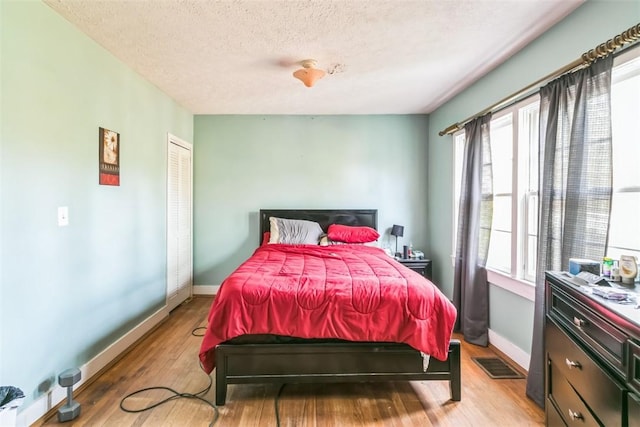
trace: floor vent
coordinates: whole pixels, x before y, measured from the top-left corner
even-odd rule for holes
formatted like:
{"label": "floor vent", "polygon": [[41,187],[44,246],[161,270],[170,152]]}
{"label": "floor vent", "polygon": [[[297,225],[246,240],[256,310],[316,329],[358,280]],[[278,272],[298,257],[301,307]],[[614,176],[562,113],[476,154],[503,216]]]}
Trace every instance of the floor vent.
{"label": "floor vent", "polygon": [[471,357],[492,379],[520,379],[525,377],[521,373],[513,368],[500,358],[496,357]]}

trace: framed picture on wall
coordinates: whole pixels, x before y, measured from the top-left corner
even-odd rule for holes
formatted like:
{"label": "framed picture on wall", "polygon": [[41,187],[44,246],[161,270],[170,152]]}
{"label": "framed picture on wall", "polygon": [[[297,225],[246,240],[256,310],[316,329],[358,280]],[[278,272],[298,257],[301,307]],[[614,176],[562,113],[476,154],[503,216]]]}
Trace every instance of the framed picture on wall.
{"label": "framed picture on wall", "polygon": [[120,186],[119,172],[120,158],[119,154],[120,142],[120,137],[117,132],[100,127],[99,130],[99,185],[107,185]]}

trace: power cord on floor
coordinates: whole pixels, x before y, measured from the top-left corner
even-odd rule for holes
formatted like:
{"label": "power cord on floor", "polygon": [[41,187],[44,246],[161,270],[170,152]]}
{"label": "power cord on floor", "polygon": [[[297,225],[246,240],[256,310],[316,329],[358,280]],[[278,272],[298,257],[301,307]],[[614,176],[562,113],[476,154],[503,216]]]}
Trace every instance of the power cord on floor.
{"label": "power cord on floor", "polygon": [[[182,398],[193,399],[199,400],[214,409],[214,417],[208,427],[212,427],[217,421],[219,417],[219,410],[217,406],[202,397],[212,388],[212,378],[208,374],[209,383],[204,389],[196,393],[181,393],[169,387],[163,386],[157,386],[144,388],[133,392],[121,399],[120,404],[121,410],[128,413],[138,413],[153,409],[170,401]],[[138,409],[131,409],[124,406],[125,401],[130,398],[137,395],[152,390],[164,390],[174,394],[173,395],[158,401],[146,407]],[[286,384],[283,383],[280,387],[274,401],[276,421],[276,427],[280,427],[279,400],[283,390]],[[191,335],[200,337],[205,335],[197,333],[200,330],[206,330],[206,326],[195,327],[191,332]]]}
{"label": "power cord on floor", "polygon": [[[201,401],[214,409],[214,415],[213,419],[209,425],[211,427],[215,424],[219,417],[219,411],[216,405],[201,397],[209,391],[212,385],[212,380],[209,375],[209,383],[206,388],[199,392],[195,393],[181,393],[169,387],[161,386],[150,387],[138,390],[129,394],[122,399],[120,403],[120,407],[124,412],[133,413],[138,413],[150,410],[168,402],[181,398],[194,399]],[[131,409],[124,406],[125,401],[130,398],[141,393],[152,390],[164,390],[174,394],[173,395],[161,400],[146,407],[138,409]]]}
{"label": "power cord on floor", "polygon": [[202,337],[206,334],[202,333],[197,332],[201,330],[206,330],[207,327],[205,326],[199,326],[201,327],[197,327],[192,330],[191,335],[199,337]]}

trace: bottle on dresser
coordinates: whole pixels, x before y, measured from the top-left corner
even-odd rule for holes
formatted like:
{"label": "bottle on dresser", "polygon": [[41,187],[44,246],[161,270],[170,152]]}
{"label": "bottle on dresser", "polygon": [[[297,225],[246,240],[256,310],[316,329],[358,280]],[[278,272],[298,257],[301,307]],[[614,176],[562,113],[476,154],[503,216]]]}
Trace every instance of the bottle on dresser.
{"label": "bottle on dresser", "polygon": [[623,284],[633,285],[635,281],[636,277],[638,273],[637,264],[637,260],[635,256],[625,255],[620,255],[620,274]]}

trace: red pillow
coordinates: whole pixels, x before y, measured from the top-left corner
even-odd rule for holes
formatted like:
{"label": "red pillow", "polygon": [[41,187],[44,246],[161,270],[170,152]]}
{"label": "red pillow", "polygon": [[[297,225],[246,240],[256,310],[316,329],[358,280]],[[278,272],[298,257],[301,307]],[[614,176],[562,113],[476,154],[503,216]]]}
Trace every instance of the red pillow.
{"label": "red pillow", "polygon": [[263,236],[262,245],[265,245],[269,243],[270,237],[270,233],[271,232],[267,231],[263,233]]}
{"label": "red pillow", "polygon": [[336,224],[331,224],[328,229],[328,238],[333,241],[338,241],[348,243],[364,243],[376,241],[380,235],[375,229],[364,226],[351,226]]}

